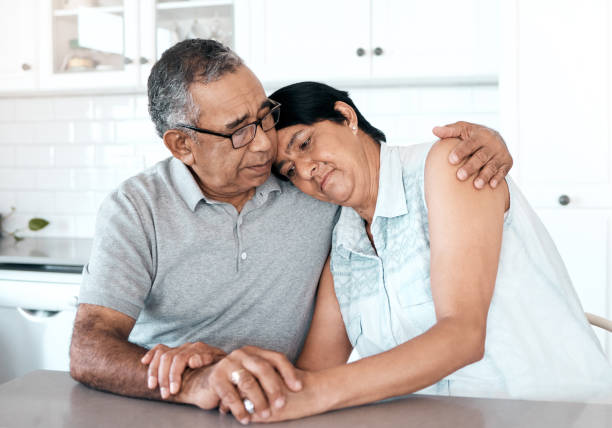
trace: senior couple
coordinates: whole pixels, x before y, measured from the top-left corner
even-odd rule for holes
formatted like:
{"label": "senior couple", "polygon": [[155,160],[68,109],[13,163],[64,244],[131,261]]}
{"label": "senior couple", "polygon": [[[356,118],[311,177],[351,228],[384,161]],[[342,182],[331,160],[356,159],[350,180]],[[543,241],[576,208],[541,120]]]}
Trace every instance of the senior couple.
{"label": "senior couple", "polygon": [[[417,392],[426,394],[537,399],[582,399],[612,392],[612,370],[585,318],[562,261],[547,232],[514,183],[505,175],[513,163],[501,138],[494,130],[463,122],[436,129],[437,142],[400,148],[387,145],[384,133],[369,123],[346,93],[313,81],[286,86],[267,97],[258,79],[231,50],[214,41],[195,39],[181,42],[166,51],[152,69],[148,84],[149,110],[157,131],[173,156],[121,184],[100,207],[91,259],[85,268],[71,348],[71,376],[87,385],[122,395],[185,403],[232,413],[241,423],[290,419]],[[353,349],[362,358],[346,364]],[[474,184],[465,179],[477,172]]]}

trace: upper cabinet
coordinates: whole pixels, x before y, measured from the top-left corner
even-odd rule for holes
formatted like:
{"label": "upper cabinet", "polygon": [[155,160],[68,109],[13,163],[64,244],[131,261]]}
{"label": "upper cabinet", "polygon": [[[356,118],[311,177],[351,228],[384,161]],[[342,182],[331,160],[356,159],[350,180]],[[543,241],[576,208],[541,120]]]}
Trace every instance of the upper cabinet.
{"label": "upper cabinet", "polygon": [[152,66],[165,50],[182,40],[190,38],[196,38],[215,39],[232,48],[236,49],[235,36],[235,9],[240,6],[234,6],[234,0],[140,0],[141,36],[140,43],[142,84],[145,85]]}
{"label": "upper cabinet", "polygon": [[[186,38],[213,38],[235,48],[234,0],[48,0],[41,2],[37,0],[22,0],[15,2],[0,0],[0,42],[6,59],[0,65],[0,91],[7,92],[25,91],[38,89],[46,91],[117,89],[143,90],[152,65],[165,49]],[[243,13],[238,15],[246,20]]]}
{"label": "upper cabinet", "polygon": [[143,89],[152,65],[165,49],[183,39],[196,37],[217,39],[232,47],[256,73],[264,83],[289,82],[300,80],[367,81],[452,79],[494,82],[497,74],[498,0],[433,0],[426,2],[414,0],[313,0],[306,1],[268,0],[48,0],[22,0],[15,2],[0,0],[1,42],[8,59],[0,64],[0,91],[45,90],[92,90],[114,88]]}
{"label": "upper cabinet", "polygon": [[290,2],[283,0],[251,0],[249,4],[252,20],[249,63],[263,81],[380,79],[466,79],[495,81],[498,69],[499,13],[498,1],[484,0],[433,0],[426,2],[414,0],[311,0],[307,2]]}
{"label": "upper cabinet", "polygon": [[307,2],[279,0],[250,0],[249,4],[251,19],[251,35],[250,58],[245,58],[249,65],[262,81],[284,81],[365,78],[370,77],[371,59],[370,32],[370,0],[311,0]]}
{"label": "upper cabinet", "polygon": [[0,0],[0,47],[3,59],[0,63],[0,91],[30,89],[36,87],[39,72],[38,51],[37,46],[38,40],[37,11],[36,6],[37,0],[21,0],[16,2],[5,0]]}
{"label": "upper cabinet", "polygon": [[410,0],[371,0],[371,43],[369,52],[372,58],[372,76],[388,78],[408,77],[413,78],[449,78],[496,79],[498,71],[499,44],[501,35],[499,29],[499,0],[430,0],[426,1]]}
{"label": "upper cabinet", "polygon": [[121,87],[132,87],[138,85],[139,71],[139,58],[138,45],[140,37],[139,30],[138,2],[127,0],[55,0],[42,2],[40,9],[40,85],[41,89]]}

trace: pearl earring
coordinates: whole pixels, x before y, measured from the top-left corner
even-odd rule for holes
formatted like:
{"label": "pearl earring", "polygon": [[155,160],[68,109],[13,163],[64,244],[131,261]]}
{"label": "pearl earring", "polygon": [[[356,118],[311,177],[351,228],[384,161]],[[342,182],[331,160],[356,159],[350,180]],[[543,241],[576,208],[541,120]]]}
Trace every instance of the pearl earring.
{"label": "pearl earring", "polygon": [[356,126],[353,126],[352,129],[354,131],[357,129]]}

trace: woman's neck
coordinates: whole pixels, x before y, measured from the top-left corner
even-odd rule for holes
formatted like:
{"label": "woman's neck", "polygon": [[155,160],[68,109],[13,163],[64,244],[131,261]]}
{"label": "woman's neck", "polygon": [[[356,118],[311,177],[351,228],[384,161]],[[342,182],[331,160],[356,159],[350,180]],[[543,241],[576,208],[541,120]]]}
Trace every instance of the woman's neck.
{"label": "woman's neck", "polygon": [[376,206],[379,183],[380,161],[380,155],[381,145],[366,134],[363,134],[364,160],[363,179],[359,184],[363,189],[357,202],[351,206],[365,221],[368,225],[372,222]]}

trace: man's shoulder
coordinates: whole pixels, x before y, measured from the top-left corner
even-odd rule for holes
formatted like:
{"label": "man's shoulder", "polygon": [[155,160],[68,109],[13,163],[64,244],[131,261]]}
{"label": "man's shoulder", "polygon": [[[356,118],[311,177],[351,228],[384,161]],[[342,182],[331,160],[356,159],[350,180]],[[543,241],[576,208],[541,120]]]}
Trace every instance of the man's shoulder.
{"label": "man's shoulder", "polygon": [[111,193],[111,195],[122,195],[130,197],[137,197],[147,199],[153,199],[157,198],[161,187],[166,185],[172,159],[173,158],[169,157],[142,171],[126,179],[117,186]]}
{"label": "man's shoulder", "polygon": [[122,182],[113,190],[108,194],[102,206],[110,204],[113,205],[121,205],[128,204],[139,211],[145,210],[158,203],[163,194],[168,187],[168,179],[170,164],[173,158],[167,158],[127,179]]}

